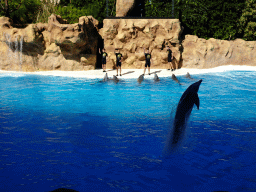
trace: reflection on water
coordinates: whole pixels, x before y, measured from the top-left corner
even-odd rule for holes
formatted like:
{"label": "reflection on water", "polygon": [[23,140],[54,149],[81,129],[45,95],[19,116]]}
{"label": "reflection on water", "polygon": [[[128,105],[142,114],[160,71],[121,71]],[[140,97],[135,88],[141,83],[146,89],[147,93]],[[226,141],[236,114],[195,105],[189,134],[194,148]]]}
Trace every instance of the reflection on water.
{"label": "reflection on water", "polygon": [[226,72],[217,74],[192,76],[196,80],[202,77],[203,81],[198,93],[200,100],[200,110],[193,110],[186,132],[183,144],[177,152],[167,157],[162,157],[162,153],[179,98],[186,89],[193,81],[185,78],[177,76],[183,85],[179,85],[168,78],[162,78],[160,82],[154,83],[153,79],[146,79],[139,85],[136,80],[124,80],[116,84],[112,82],[99,83],[97,79],[93,80],[57,77],[46,77],[29,75],[17,76],[10,75],[0,76],[0,89],[1,93],[0,108],[0,155],[0,186],[5,191],[48,191],[63,187],[83,191],[88,190],[103,191],[245,191],[256,190],[255,176],[256,122],[255,114],[256,110],[255,97],[256,72]]}

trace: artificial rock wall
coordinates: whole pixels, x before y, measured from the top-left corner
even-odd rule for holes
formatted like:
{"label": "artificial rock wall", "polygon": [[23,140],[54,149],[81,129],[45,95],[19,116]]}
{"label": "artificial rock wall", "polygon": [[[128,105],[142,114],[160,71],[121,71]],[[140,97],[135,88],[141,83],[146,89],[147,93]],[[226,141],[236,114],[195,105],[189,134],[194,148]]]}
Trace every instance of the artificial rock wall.
{"label": "artificial rock wall", "polygon": [[5,70],[27,71],[46,70],[84,70],[95,69],[96,64],[98,37],[99,39],[98,28],[98,21],[91,16],[84,16],[79,18],[79,23],[73,24],[64,24],[66,23],[60,16],[52,15],[49,18],[48,23],[29,24],[26,28],[16,28],[12,26],[12,21],[6,17],[0,17],[0,69]]}
{"label": "artificial rock wall", "polygon": [[256,41],[245,41],[241,39],[237,39],[232,41],[215,39],[212,38],[208,40],[200,38],[196,36],[192,35],[186,35],[184,40],[182,43],[183,48],[182,57],[183,58],[182,67],[191,68],[211,68],[223,65],[243,65],[256,66]]}
{"label": "artificial rock wall", "polygon": [[98,40],[100,36],[104,39],[104,43],[106,50],[109,55],[107,62],[107,69],[115,68],[115,59],[114,49],[119,48],[124,57],[122,68],[126,68],[143,69],[145,62],[143,48],[149,48],[152,53],[152,68],[156,68],[161,69],[168,68],[166,46],[169,45],[173,51],[175,68],[185,67],[188,68],[210,68],[222,65],[245,65],[256,66],[256,42],[239,39],[232,41],[213,39],[205,40],[193,35],[186,35],[182,41],[181,37],[182,31],[180,23],[178,19],[152,19],[146,18],[142,19],[126,18],[105,19],[104,24],[102,29],[98,30],[98,21],[91,16],[84,16],[79,19],[79,23],[73,24],[68,24],[59,16],[53,15],[49,17],[48,23],[29,24],[24,28],[14,28],[10,19],[5,17],[0,17],[0,69],[5,70],[26,71],[49,70],[90,70],[96,68],[98,49]]}
{"label": "artificial rock wall", "polygon": [[114,52],[115,47],[119,49],[123,56],[122,68],[140,69],[144,68],[145,63],[145,59],[144,52],[143,48],[147,48],[151,51],[153,63],[151,64],[151,68],[155,68],[159,69],[164,68],[168,68],[167,55],[166,47],[168,44],[173,52],[174,58],[173,63],[179,68],[181,64],[180,39],[181,32],[181,27],[180,23],[178,19],[141,19],[123,18],[121,19],[105,19],[103,23],[103,27],[100,31],[100,34],[104,40],[104,46],[108,55],[107,68],[114,68],[116,59]]}

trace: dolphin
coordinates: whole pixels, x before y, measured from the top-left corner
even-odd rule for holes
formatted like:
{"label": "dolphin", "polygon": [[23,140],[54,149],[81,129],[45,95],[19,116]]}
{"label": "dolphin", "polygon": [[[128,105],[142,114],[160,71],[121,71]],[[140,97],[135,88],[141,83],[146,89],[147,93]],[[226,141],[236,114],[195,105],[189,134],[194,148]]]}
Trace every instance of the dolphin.
{"label": "dolphin", "polygon": [[106,73],[102,81],[104,82],[108,81],[108,77],[107,73]]}
{"label": "dolphin", "polygon": [[144,79],[144,74],[140,75],[137,80],[140,84]]}
{"label": "dolphin", "polygon": [[157,74],[155,72],[154,77],[154,81],[160,81],[160,80]]}
{"label": "dolphin", "polygon": [[185,76],[186,78],[193,79],[190,75],[188,71],[187,74]]}
{"label": "dolphin", "polygon": [[173,123],[172,131],[166,146],[165,148],[165,152],[169,153],[173,150],[172,149],[176,148],[182,139],[183,138],[186,126],[188,120],[194,105],[195,104],[199,110],[199,98],[197,93],[199,89],[200,83],[201,85],[202,80],[199,80],[199,81],[192,84],[188,87],[181,97],[178,104],[176,111],[175,117]]}
{"label": "dolphin", "polygon": [[115,83],[119,82],[119,80],[114,74],[113,76],[113,80]]}
{"label": "dolphin", "polygon": [[172,74],[172,79],[176,82],[181,85],[181,83],[180,82],[174,74]]}

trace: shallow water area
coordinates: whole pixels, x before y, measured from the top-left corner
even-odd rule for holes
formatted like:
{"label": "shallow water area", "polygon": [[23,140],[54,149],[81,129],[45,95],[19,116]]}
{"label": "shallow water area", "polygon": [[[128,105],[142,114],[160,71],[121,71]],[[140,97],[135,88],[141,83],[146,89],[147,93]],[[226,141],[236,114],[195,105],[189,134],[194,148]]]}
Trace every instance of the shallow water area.
{"label": "shallow water area", "polygon": [[[162,77],[159,82],[154,82],[152,78],[147,78],[140,84],[133,78],[122,78],[117,84],[111,81],[105,82],[100,82],[100,78],[93,79],[80,77],[55,76],[18,73],[0,73],[0,91],[1,95],[0,106],[0,155],[0,183],[2,191],[49,191],[59,188],[68,188],[80,191],[213,191],[256,191],[256,153],[256,106],[255,101],[256,71],[230,71],[195,74],[191,73],[193,80],[187,79],[182,75],[177,75],[182,85],[177,84],[169,77]],[[177,151],[166,157],[161,156],[165,145],[179,99],[188,86],[199,79],[203,79],[198,93],[200,100],[200,109],[193,108],[182,144]]]}

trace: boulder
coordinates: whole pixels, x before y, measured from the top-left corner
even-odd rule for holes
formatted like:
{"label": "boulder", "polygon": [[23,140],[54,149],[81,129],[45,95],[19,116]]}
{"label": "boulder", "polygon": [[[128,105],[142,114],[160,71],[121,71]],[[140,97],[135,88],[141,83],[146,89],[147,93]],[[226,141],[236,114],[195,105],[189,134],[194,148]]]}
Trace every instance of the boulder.
{"label": "boulder", "polygon": [[13,23],[11,19],[7,17],[0,17],[0,24],[1,28],[11,28],[11,27]]}
{"label": "boulder", "polygon": [[116,17],[144,17],[145,15],[145,0],[117,0],[116,3]]}
{"label": "boulder", "polygon": [[129,11],[133,8],[135,4],[135,0],[117,0],[116,3],[116,17],[125,17]]}

